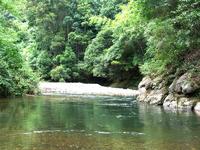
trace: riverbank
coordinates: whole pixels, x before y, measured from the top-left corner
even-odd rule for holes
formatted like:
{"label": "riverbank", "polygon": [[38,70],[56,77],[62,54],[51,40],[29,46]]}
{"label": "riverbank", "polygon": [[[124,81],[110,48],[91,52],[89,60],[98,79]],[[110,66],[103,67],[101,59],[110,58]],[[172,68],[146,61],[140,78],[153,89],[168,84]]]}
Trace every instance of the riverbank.
{"label": "riverbank", "polygon": [[169,77],[159,76],[155,78],[148,76],[144,77],[143,79],[138,86],[138,88],[139,94],[137,98],[139,102],[143,102],[148,103],[152,105],[158,105],[162,106],[167,109],[175,110],[179,109],[186,110],[191,110],[196,112],[200,112],[200,83],[199,76],[188,72],[187,72],[180,75],[176,75],[171,80]]}
{"label": "riverbank", "polygon": [[[41,95],[48,96],[61,96],[74,95],[78,95],[109,96],[114,96],[137,97],[138,101],[148,103],[152,105],[159,105],[164,107],[167,109],[175,110],[179,109],[186,110],[195,110],[196,112],[200,112],[200,98],[194,96],[190,94],[194,92],[199,88],[193,88],[196,86],[189,84],[189,78],[187,81],[186,74],[180,77],[175,79],[169,87],[166,83],[166,80],[163,80],[163,77],[152,78],[148,76],[144,77],[138,86],[138,90],[118,88],[107,87],[97,84],[75,83],[48,82],[40,82],[38,86],[41,93]],[[177,92],[176,89],[182,89],[182,91]],[[187,92],[185,94],[182,92]],[[176,85],[175,83],[176,80]]]}
{"label": "riverbank", "polygon": [[49,82],[40,82],[38,87],[41,92],[42,95],[81,95],[94,95],[117,96],[138,96],[139,92],[136,90],[129,89],[115,88],[102,86],[98,84],[93,84],[75,83],[67,83],[53,82],[55,83]]}

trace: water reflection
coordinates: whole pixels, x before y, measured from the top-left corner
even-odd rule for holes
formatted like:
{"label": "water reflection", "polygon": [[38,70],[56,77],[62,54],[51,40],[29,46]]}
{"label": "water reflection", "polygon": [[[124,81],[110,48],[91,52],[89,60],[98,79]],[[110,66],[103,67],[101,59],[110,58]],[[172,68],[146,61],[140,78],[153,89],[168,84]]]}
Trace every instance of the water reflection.
{"label": "water reflection", "polygon": [[200,149],[200,118],[192,113],[190,112],[184,113],[167,111],[160,107],[156,107],[140,104],[139,106],[132,98],[110,97],[75,97],[71,96],[66,98],[60,97],[39,97],[35,98],[31,97],[22,99],[4,100],[0,102],[0,150],[27,149],[45,150],[62,149],[72,150],[76,149],[95,150],[110,150],[154,149]]}

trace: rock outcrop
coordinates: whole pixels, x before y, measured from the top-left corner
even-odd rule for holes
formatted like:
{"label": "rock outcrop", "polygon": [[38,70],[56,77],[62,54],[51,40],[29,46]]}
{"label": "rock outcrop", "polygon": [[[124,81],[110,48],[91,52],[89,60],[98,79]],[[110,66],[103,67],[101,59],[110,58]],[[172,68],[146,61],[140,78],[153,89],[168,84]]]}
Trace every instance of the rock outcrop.
{"label": "rock outcrop", "polygon": [[177,93],[186,95],[194,93],[194,92],[200,88],[200,87],[199,83],[196,83],[194,79],[195,78],[191,76],[193,75],[189,73],[186,73],[184,74],[180,77],[175,79],[172,84],[171,84],[169,88],[169,92],[173,93]]}
{"label": "rock outcrop", "polygon": [[149,77],[145,77],[141,82],[138,87],[139,92],[139,96],[136,98],[141,102],[145,102],[149,103],[153,105],[162,105],[166,96],[167,96],[167,89],[164,87],[164,83],[163,83],[161,78],[156,78],[153,80],[148,76]]}
{"label": "rock outcrop", "polygon": [[150,77],[148,76],[146,76],[146,78],[145,76],[139,84],[138,87],[139,89],[144,88],[147,90],[151,88],[153,84],[153,83]]}
{"label": "rock outcrop", "polygon": [[192,98],[186,97],[183,95],[179,95],[170,93],[165,99],[163,105],[163,107],[173,109],[192,109],[195,105],[198,100],[197,98]]}
{"label": "rock outcrop", "polygon": [[171,109],[189,109],[197,111],[200,111],[200,98],[194,96],[196,92],[198,96],[198,94],[200,87],[200,83],[199,79],[197,80],[196,81],[197,76],[195,76],[190,73],[186,73],[176,77],[175,78],[171,83],[171,84],[167,83],[166,79],[162,77],[152,78],[148,76],[144,78],[143,79],[140,83],[138,87],[139,94],[137,98],[139,102],[145,102],[154,105],[163,105],[163,107]]}

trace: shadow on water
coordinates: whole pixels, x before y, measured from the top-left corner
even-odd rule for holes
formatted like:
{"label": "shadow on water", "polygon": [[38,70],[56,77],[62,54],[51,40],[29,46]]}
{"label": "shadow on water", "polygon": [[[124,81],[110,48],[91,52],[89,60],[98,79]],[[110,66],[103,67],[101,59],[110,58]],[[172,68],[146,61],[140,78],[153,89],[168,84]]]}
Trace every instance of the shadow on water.
{"label": "shadow on water", "polygon": [[190,112],[174,112],[165,110],[160,107],[156,107],[137,103],[134,99],[129,97],[125,98],[121,97],[83,97],[71,96],[69,97],[26,97],[22,99],[4,100],[0,101],[0,149],[3,150],[23,149],[50,150],[58,149],[69,150],[73,150],[77,149],[84,150],[133,150],[144,149],[151,150],[186,149],[200,149],[200,117]]}

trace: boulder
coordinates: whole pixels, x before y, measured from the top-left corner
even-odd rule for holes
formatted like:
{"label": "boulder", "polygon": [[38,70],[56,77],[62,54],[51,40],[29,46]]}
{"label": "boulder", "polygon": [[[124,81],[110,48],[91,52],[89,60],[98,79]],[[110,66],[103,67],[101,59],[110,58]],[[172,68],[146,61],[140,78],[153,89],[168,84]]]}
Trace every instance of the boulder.
{"label": "boulder", "polygon": [[145,76],[139,84],[138,87],[139,90],[141,88],[145,88],[147,90],[151,88],[153,84],[152,79],[148,76],[146,76],[146,78]]}
{"label": "boulder", "polygon": [[167,94],[167,90],[164,88],[160,90],[155,90],[151,91],[149,95],[148,95],[146,99],[148,99],[146,101],[153,105],[162,105]]}
{"label": "boulder", "polygon": [[139,95],[137,96],[137,100],[140,102],[144,102],[147,96],[147,91],[144,87],[142,88],[141,88],[137,91],[139,91]]}
{"label": "boulder", "polygon": [[176,78],[170,86],[169,88],[169,92],[172,93],[182,94],[186,95],[194,93],[196,90],[200,88],[200,85],[194,82],[191,74],[190,73],[187,73],[183,74],[180,78]]}
{"label": "boulder", "polygon": [[188,79],[189,74],[187,73],[186,73],[180,77],[176,82],[174,91],[177,93],[180,93],[178,94],[182,93],[182,88],[185,83]]}
{"label": "boulder", "polygon": [[173,95],[175,94],[169,94],[165,99],[163,105],[163,107],[167,108],[171,108],[174,109],[178,107],[177,98]]}
{"label": "boulder", "polygon": [[160,76],[156,77],[154,80],[153,78],[152,85],[153,89],[161,89],[163,86],[163,82],[164,84],[162,76]]}
{"label": "boulder", "polygon": [[200,112],[200,102],[197,102],[194,108],[195,113],[196,112]]}
{"label": "boulder", "polygon": [[143,102],[149,103],[153,105],[162,105],[168,91],[167,92],[166,88],[163,88],[164,83],[162,78],[160,77],[158,77],[152,80],[149,76],[146,76],[140,83],[138,87],[139,92],[139,96],[137,97],[138,101]]}
{"label": "boulder", "polygon": [[163,107],[168,108],[166,107],[173,109],[192,109],[194,106],[197,100],[198,99],[185,97],[181,95],[172,94],[172,93],[168,95],[165,99],[163,105]]}
{"label": "boulder", "polygon": [[182,93],[186,95],[193,93],[198,89],[199,89],[199,86],[195,83],[191,81],[189,81],[185,83],[182,87]]}
{"label": "boulder", "polygon": [[169,90],[170,93],[174,93],[175,91],[176,84],[177,80],[177,78],[175,79],[174,80],[171,85],[170,85],[168,90]]}
{"label": "boulder", "polygon": [[196,99],[192,98],[185,97],[181,97],[180,99],[179,97],[178,104],[178,108],[181,109],[188,109],[192,110],[196,102]]}

